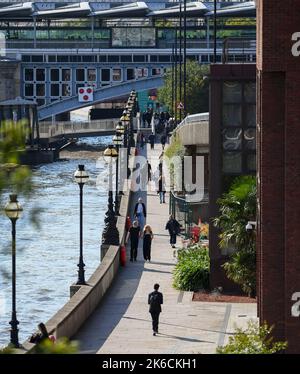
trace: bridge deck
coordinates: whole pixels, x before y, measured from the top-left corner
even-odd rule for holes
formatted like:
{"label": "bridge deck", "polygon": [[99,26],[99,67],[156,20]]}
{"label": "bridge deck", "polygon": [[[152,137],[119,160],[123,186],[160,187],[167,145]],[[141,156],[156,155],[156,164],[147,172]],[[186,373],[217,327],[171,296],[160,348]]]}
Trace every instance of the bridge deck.
{"label": "bridge deck", "polygon": [[[190,292],[182,292],[175,290],[172,286],[172,273],[175,263],[173,253],[165,227],[168,217],[168,204],[159,204],[159,199],[155,190],[151,192],[136,192],[135,201],[140,195],[147,204],[147,223],[151,225],[154,233],[154,238],[152,248],[152,261],[145,263],[142,259],[142,243],[140,243],[137,262],[128,262],[125,268],[121,268],[117,277],[108,293],[99,307],[74,338],[80,342],[82,353],[100,353],[113,354],[122,353],[141,354],[161,353],[165,354],[188,353],[214,353],[218,344],[222,344],[233,327],[233,321],[241,325],[241,321],[237,315],[248,315],[242,319],[244,324],[250,317],[256,317],[256,304],[236,304],[192,302]],[[156,282],[160,283],[164,298],[163,311],[160,318],[159,335],[152,336],[151,318],[148,310],[147,297]],[[161,145],[155,145],[156,149],[150,152],[149,146],[146,152],[154,172],[158,165],[158,158],[161,152]]]}

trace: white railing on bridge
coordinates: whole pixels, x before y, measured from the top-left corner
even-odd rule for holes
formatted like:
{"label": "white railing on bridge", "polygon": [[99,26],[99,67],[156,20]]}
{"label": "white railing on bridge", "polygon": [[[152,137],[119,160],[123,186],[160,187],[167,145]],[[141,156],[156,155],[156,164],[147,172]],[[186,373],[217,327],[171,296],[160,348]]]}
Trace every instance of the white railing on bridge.
{"label": "white railing on bridge", "polygon": [[40,138],[51,138],[63,136],[74,137],[77,135],[96,133],[114,131],[116,126],[118,122],[118,119],[106,119],[108,120],[103,120],[83,121],[79,122],[71,121],[62,121],[53,123],[51,122],[41,122],[39,125]]}

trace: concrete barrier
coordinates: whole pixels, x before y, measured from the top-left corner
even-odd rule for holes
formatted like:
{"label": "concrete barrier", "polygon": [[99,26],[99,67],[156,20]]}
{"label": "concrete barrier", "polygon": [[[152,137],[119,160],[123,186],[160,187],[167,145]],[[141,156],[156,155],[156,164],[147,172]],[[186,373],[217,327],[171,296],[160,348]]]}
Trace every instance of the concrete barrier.
{"label": "concrete barrier", "polygon": [[[107,251],[100,264],[87,282],[87,285],[81,286],[71,299],[46,323],[47,330],[57,338],[63,337],[72,338],[97,307],[116,276],[120,265],[120,250],[119,246],[109,246]],[[127,192],[125,189],[122,197],[120,207],[120,215],[117,220],[117,227],[119,231],[121,244],[125,242],[126,234],[126,218],[129,213],[132,192],[130,188]],[[35,345],[27,341],[22,344],[22,348],[15,350],[15,353],[22,354],[34,353]],[[130,168],[132,171],[134,160],[134,156],[130,158]],[[135,149],[132,149],[131,155],[135,155]],[[128,184],[131,185],[131,180]]]}

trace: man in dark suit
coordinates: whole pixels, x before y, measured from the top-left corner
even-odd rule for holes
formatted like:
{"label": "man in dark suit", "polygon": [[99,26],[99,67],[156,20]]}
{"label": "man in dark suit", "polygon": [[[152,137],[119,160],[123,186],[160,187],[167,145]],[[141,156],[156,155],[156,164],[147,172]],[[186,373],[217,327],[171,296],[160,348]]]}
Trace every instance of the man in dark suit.
{"label": "man in dark suit", "polygon": [[153,332],[153,336],[154,336],[158,333],[159,315],[161,312],[161,306],[163,303],[163,294],[160,292],[158,292],[159,286],[160,288],[159,284],[154,284],[154,291],[149,294],[148,297],[148,304],[150,305],[149,309],[152,319]]}

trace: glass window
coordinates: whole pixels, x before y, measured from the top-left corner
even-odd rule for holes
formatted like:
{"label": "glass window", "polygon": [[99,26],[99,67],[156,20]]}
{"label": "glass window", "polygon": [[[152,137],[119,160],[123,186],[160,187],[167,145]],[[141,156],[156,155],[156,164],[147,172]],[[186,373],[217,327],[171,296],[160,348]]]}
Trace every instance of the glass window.
{"label": "glass window", "polygon": [[27,84],[26,82],[25,87],[25,96],[33,96],[33,91],[34,85],[32,84]]}
{"label": "glass window", "polygon": [[121,55],[120,58],[121,58],[121,62],[132,62],[132,55]]}
{"label": "glass window", "polygon": [[36,84],[36,96],[45,96],[45,84]]}
{"label": "glass window", "polygon": [[56,62],[56,55],[48,55],[48,62]]}
{"label": "glass window", "polygon": [[245,101],[248,103],[256,103],[256,83],[254,82],[247,82],[244,87],[244,91]]}
{"label": "glass window", "polygon": [[241,109],[241,105],[223,105],[223,126],[226,127],[230,127],[232,126],[237,127],[241,127],[242,118],[241,113],[242,113]]}
{"label": "glass window", "polygon": [[150,62],[157,62],[158,58],[158,56],[156,55],[150,55]]}
{"label": "glass window", "polygon": [[242,87],[241,83],[235,82],[224,82],[223,85],[223,102],[226,103],[240,103],[242,99]]}
{"label": "glass window", "polygon": [[45,69],[36,69],[36,80],[39,81],[45,81]]}
{"label": "glass window", "polygon": [[99,62],[107,62],[107,55],[99,55]]}
{"label": "glass window", "polygon": [[158,61],[161,62],[170,62],[170,56],[168,55],[159,55],[158,57]]}
{"label": "glass window", "polygon": [[112,28],[112,46],[115,47],[155,47],[156,43],[155,32],[155,28],[129,28]]}
{"label": "glass window", "polygon": [[96,69],[87,69],[87,76],[88,76],[87,80],[90,82],[95,82],[96,80]]}
{"label": "glass window", "polygon": [[146,56],[144,55],[133,55],[133,62],[145,62]]}
{"label": "glass window", "polygon": [[76,69],[76,81],[85,81],[85,70],[83,69]]}
{"label": "glass window", "polygon": [[242,146],[242,129],[240,128],[232,128],[228,129],[224,129],[223,132],[223,149],[227,151],[237,150],[241,150]]}
{"label": "glass window", "polygon": [[57,62],[69,62],[69,56],[67,55],[57,55]]}
{"label": "glass window", "polygon": [[31,57],[32,56],[26,55],[22,55],[22,61],[25,62],[30,62],[31,60],[30,56]]}
{"label": "glass window", "polygon": [[256,148],[256,129],[254,128],[249,128],[244,131],[245,147],[246,150],[255,150]]}
{"label": "glass window", "polygon": [[59,84],[51,84],[51,96],[59,96]]}
{"label": "glass window", "polygon": [[51,69],[50,72],[50,80],[53,81],[59,81],[59,69]]}
{"label": "glass window", "polygon": [[32,81],[34,80],[34,76],[33,69],[24,69],[25,82],[26,81]]}
{"label": "glass window", "polygon": [[152,76],[156,76],[161,74],[161,69],[159,68],[155,68],[153,69],[152,70]]}
{"label": "glass window", "polygon": [[110,69],[101,69],[101,81],[110,81]]}
{"label": "glass window", "polygon": [[62,96],[71,96],[71,88],[70,84],[62,84]]}
{"label": "glass window", "polygon": [[69,69],[62,69],[62,81],[70,81],[71,79],[71,70]]}
{"label": "glass window", "polygon": [[107,58],[108,58],[108,62],[119,62],[120,58],[118,55],[108,55]]}
{"label": "glass window", "polygon": [[256,156],[255,154],[251,154],[247,156],[247,167],[248,171],[250,171],[255,172],[256,170]]}
{"label": "glass window", "polygon": [[32,62],[43,62],[43,55],[32,55]]}
{"label": "glass window", "polygon": [[112,80],[115,81],[121,81],[121,69],[118,69],[114,68],[113,70],[112,68]]}
{"label": "glass window", "polygon": [[247,104],[249,105],[245,105],[245,115],[246,127],[256,127],[256,105],[254,104]]}
{"label": "glass window", "polygon": [[136,71],[136,76],[137,80],[139,78],[148,77],[148,68],[137,68]]}
{"label": "glass window", "polygon": [[76,55],[71,55],[70,57],[70,61],[73,62],[82,62],[82,56]]}
{"label": "glass window", "polygon": [[223,155],[223,172],[226,173],[233,173],[233,174],[242,172],[242,154],[239,152],[225,152]]}
{"label": "glass window", "polygon": [[126,75],[127,73],[126,78],[127,80],[131,80],[135,79],[135,70],[132,68],[127,68],[126,71]]}

